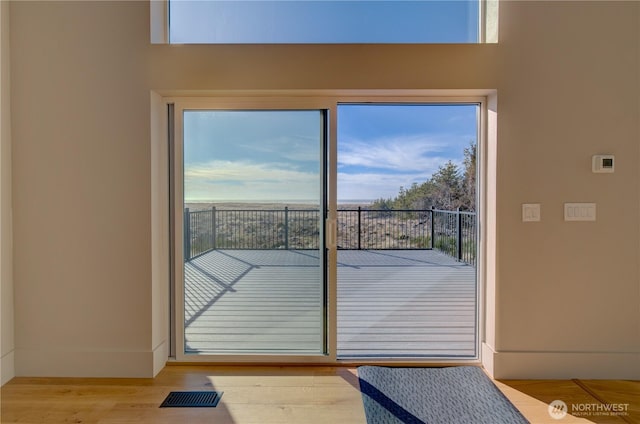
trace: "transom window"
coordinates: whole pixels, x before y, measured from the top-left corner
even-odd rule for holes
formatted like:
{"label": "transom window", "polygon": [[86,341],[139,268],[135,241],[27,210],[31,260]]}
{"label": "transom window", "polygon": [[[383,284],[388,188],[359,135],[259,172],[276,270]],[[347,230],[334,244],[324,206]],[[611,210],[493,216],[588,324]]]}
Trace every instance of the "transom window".
{"label": "transom window", "polygon": [[262,0],[258,1],[240,0],[209,0],[205,1],[169,0],[169,43],[252,44],[330,43],[335,44],[356,43],[481,43],[481,0],[298,0],[294,1]]}

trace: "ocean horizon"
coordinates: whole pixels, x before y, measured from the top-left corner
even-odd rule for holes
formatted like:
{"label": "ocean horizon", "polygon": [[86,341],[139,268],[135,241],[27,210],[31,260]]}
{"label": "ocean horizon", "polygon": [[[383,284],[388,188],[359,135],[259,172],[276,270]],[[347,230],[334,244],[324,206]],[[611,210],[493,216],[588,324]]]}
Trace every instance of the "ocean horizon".
{"label": "ocean horizon", "polygon": [[[195,200],[185,200],[184,204],[213,203],[254,203],[277,204],[308,204],[313,205],[318,203],[317,199],[312,200],[308,199],[253,199],[249,200],[227,199],[197,199]],[[338,199],[337,204],[370,204],[372,203],[377,199]]]}

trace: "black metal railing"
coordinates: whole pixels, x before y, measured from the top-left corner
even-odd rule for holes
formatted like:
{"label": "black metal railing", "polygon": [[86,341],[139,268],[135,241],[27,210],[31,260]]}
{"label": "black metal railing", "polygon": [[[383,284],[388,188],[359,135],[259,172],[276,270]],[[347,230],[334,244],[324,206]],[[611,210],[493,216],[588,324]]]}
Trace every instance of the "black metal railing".
{"label": "black metal railing", "polygon": [[319,245],[319,210],[293,210],[286,207],[282,210],[218,210],[214,207],[210,209],[194,211],[186,209],[184,219],[185,259],[188,260],[214,249],[251,249],[255,250],[290,249],[317,249]]}
{"label": "black metal railing", "polygon": [[433,248],[470,265],[476,265],[476,251],[477,239],[476,216],[476,212],[433,210],[432,221],[432,244]]}
{"label": "black metal railing", "polygon": [[[408,249],[436,249],[461,261],[476,266],[476,212],[446,211],[432,209],[416,210],[371,210],[360,208],[354,209],[337,209],[337,249],[363,250]],[[214,208],[192,211],[188,207],[184,211],[184,253],[187,261],[214,249],[251,249],[255,250],[290,249],[317,249],[319,245],[320,223],[320,211],[309,209],[249,210],[227,210]]]}
{"label": "black metal railing", "polygon": [[431,210],[368,210],[360,207],[357,209],[348,209],[337,210],[337,239],[338,249],[420,249],[431,249]]}

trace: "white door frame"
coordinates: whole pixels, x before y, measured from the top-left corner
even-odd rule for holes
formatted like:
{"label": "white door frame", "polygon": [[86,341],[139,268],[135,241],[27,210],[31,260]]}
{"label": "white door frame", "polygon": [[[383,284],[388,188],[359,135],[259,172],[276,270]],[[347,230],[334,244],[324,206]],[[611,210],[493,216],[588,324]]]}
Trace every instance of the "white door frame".
{"label": "white door frame", "polygon": [[[207,92],[197,93],[166,93],[163,98],[164,105],[173,105],[175,123],[169,136],[174,144],[171,161],[173,212],[174,219],[172,239],[177,241],[183,238],[182,211],[183,192],[182,145],[182,111],[186,109],[227,110],[324,110],[328,111],[327,164],[323,167],[327,174],[322,176],[326,185],[327,220],[324,224],[327,241],[327,263],[325,280],[327,285],[327,353],[323,355],[246,354],[218,355],[203,354],[189,355],[184,353],[184,321],[175,317],[184,317],[183,268],[183,243],[174,241],[172,250],[173,266],[173,282],[172,291],[174,310],[170,333],[175,347],[175,356],[169,360],[181,362],[235,363],[265,364],[269,363],[346,365],[367,363],[382,364],[480,364],[480,343],[484,338],[484,294],[485,277],[484,220],[486,208],[485,185],[485,171],[487,143],[487,98],[494,92],[487,90],[330,90],[312,90],[308,91]],[[479,104],[477,156],[478,246],[476,277],[476,340],[476,358],[406,358],[377,360],[373,358],[341,360],[337,358],[337,251],[335,243],[337,196],[337,108],[340,103],[415,104]]]}

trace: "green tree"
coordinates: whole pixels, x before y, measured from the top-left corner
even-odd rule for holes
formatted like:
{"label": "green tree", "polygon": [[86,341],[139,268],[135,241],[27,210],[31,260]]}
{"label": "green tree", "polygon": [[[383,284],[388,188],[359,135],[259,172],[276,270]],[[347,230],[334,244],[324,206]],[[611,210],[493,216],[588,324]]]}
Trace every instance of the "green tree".
{"label": "green tree", "polygon": [[473,142],[471,142],[468,147],[464,149],[464,159],[463,163],[464,165],[463,180],[462,184],[463,184],[464,205],[465,209],[475,211],[476,195],[476,157],[477,145]]}
{"label": "green tree", "polygon": [[450,210],[454,210],[462,206],[462,181],[460,172],[458,166],[449,160],[445,165],[439,167],[438,171],[433,174],[431,181],[434,187],[433,199],[434,205],[437,209]]}
{"label": "green tree", "polygon": [[432,207],[444,210],[454,210],[458,208],[471,211],[475,211],[476,177],[476,144],[472,142],[464,150],[463,169],[451,161],[441,165],[435,173],[423,183],[419,184],[415,182],[408,188],[400,187],[398,195],[394,198],[379,199],[372,203],[372,208],[385,210],[396,209],[427,209]]}

